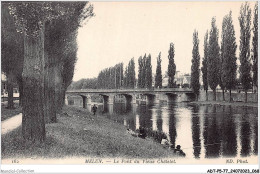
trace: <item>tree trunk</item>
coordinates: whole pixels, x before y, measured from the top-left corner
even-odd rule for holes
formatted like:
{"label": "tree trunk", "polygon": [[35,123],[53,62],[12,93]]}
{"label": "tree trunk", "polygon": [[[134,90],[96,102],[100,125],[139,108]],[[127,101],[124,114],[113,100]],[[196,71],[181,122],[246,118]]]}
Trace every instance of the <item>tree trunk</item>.
{"label": "tree trunk", "polygon": [[19,88],[19,107],[23,107],[22,106],[23,101],[22,103],[23,97],[23,89],[22,76],[18,76],[20,77],[17,77],[17,80]]}
{"label": "tree trunk", "polygon": [[62,102],[61,100],[62,108],[65,104],[65,100],[66,90],[63,86],[62,93]]}
{"label": "tree trunk", "polygon": [[45,99],[44,105],[45,103],[44,115],[45,113],[45,123],[55,123],[57,122],[56,117],[55,99],[55,84],[54,73],[54,69],[53,67],[49,67],[46,69],[45,78],[45,87],[44,91]]}
{"label": "tree trunk", "polygon": [[[47,52],[45,51],[44,55],[45,61],[44,78],[44,119],[46,124],[51,122],[50,115],[49,106],[50,106],[49,89],[49,57]],[[45,38],[45,41],[46,43],[48,39]]]}
{"label": "tree trunk", "polygon": [[214,89],[213,92],[213,101],[216,101],[216,89]]}
{"label": "tree trunk", "polygon": [[231,94],[231,89],[229,90],[229,94],[230,98],[229,96],[229,101],[232,102],[233,100]]}
{"label": "tree trunk", "polygon": [[206,90],[206,101],[208,101],[208,90]]}
{"label": "tree trunk", "polygon": [[8,99],[8,103],[7,108],[10,109],[14,109],[13,94],[13,88],[14,84],[13,86],[14,81],[13,83],[14,78],[12,73],[8,73],[7,76],[7,85]]}
{"label": "tree trunk", "polygon": [[46,134],[45,130],[44,113],[43,108],[44,110],[44,32],[45,31],[41,30],[38,36],[30,36],[24,35],[24,61],[22,77],[23,87],[23,96],[24,94],[22,113],[23,113],[22,120],[22,130],[23,138],[27,141],[37,142],[41,142],[45,141]]}
{"label": "tree trunk", "polygon": [[222,89],[223,101],[225,101],[225,93],[224,89]]}
{"label": "tree trunk", "polygon": [[57,118],[56,114],[57,114],[55,106],[55,80],[54,67],[51,67],[49,70],[49,91],[48,95],[49,93],[48,99],[49,97],[49,108],[51,123],[55,123],[57,122]]}
{"label": "tree trunk", "polygon": [[245,103],[247,103],[247,90],[245,90]]}
{"label": "tree trunk", "polygon": [[51,23],[47,22],[45,25],[45,50],[45,75],[45,84],[44,88],[45,102],[45,123],[55,123],[56,121],[56,117],[55,98],[55,73],[54,69],[55,63],[55,59],[53,51],[53,49],[51,41],[51,32],[50,34],[51,28],[50,30]]}
{"label": "tree trunk", "polygon": [[62,70],[62,65],[61,63],[55,66],[55,104],[56,112],[59,113],[61,112],[62,108],[62,83],[62,81],[63,83],[61,74]]}

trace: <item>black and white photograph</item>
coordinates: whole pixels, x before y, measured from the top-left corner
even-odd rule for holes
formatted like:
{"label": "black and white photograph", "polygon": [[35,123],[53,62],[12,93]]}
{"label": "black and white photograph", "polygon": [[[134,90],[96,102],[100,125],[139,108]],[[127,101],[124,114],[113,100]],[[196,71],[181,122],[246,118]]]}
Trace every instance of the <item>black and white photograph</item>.
{"label": "black and white photograph", "polygon": [[[181,173],[185,172],[214,173],[259,173],[258,146],[258,1],[102,1],[1,1],[1,169],[1,173],[74,172],[136,172]],[[81,165],[77,170],[68,169],[70,165]],[[147,168],[139,171],[138,167]],[[33,167],[41,164],[40,168]]]}

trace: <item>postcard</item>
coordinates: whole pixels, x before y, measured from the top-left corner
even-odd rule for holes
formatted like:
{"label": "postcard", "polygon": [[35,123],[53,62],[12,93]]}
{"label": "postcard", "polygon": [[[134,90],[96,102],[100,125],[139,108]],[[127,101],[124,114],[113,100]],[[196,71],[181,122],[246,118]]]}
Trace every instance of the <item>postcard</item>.
{"label": "postcard", "polygon": [[156,1],[114,1],[109,2],[83,1],[1,1],[1,8],[1,160],[3,173],[19,173],[58,172],[62,173],[117,172],[139,172],[178,173],[182,172],[219,173],[259,173],[258,138],[258,1],[193,1],[189,2],[175,1],[160,2]]}

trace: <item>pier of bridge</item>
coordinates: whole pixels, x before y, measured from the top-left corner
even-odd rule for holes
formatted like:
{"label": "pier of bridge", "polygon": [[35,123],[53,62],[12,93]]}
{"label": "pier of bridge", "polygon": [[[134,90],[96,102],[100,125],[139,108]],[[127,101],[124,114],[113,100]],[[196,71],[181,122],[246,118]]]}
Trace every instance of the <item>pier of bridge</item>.
{"label": "pier of bridge", "polygon": [[96,95],[102,96],[104,105],[110,105],[114,104],[114,99],[116,95],[121,95],[125,97],[127,103],[129,103],[136,104],[137,96],[146,96],[146,102],[147,104],[154,103],[159,103],[163,95],[166,95],[168,99],[167,100],[168,102],[172,101],[177,97],[182,95],[189,96],[193,95],[193,93],[191,89],[187,88],[164,88],[162,89],[94,89],[74,90],[70,90],[66,92],[65,101],[66,104],[68,104],[68,96],[81,96],[83,101],[82,103],[83,107],[83,108],[87,108],[90,109],[91,105],[91,96]]}

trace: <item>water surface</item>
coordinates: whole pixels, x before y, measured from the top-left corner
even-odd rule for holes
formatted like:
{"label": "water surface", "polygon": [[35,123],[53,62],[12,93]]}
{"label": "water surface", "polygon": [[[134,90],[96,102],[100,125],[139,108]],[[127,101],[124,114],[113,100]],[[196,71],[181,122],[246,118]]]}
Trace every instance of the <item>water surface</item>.
{"label": "water surface", "polygon": [[187,158],[202,159],[208,158],[233,157],[243,157],[256,156],[258,151],[258,127],[257,108],[249,107],[216,106],[200,106],[187,103],[173,103],[169,104],[165,103],[148,105],[127,105],[123,103],[116,103],[113,105],[99,106],[98,113],[120,123],[133,130],[143,127],[165,132],[172,145],[180,145],[186,154]]}

